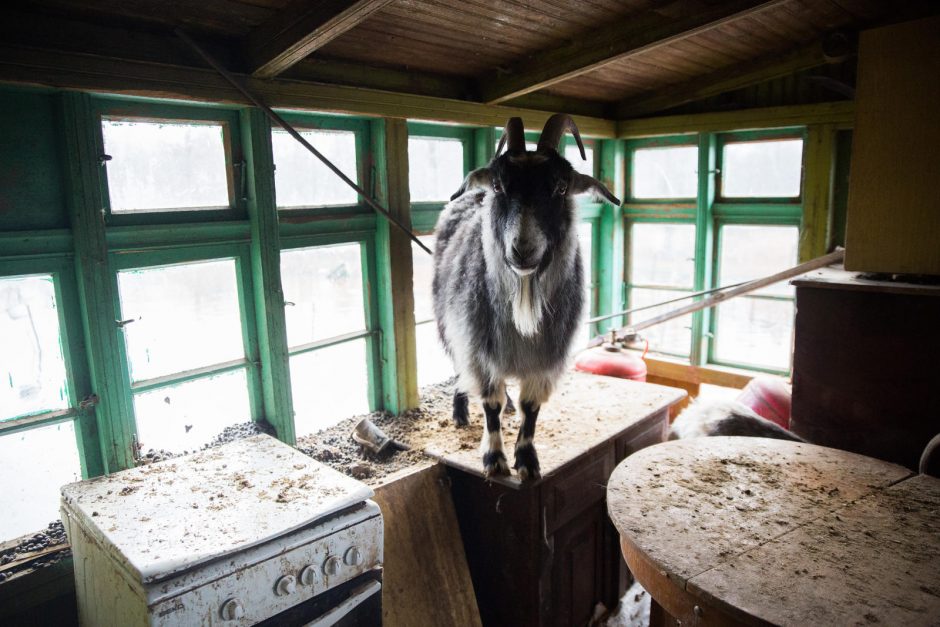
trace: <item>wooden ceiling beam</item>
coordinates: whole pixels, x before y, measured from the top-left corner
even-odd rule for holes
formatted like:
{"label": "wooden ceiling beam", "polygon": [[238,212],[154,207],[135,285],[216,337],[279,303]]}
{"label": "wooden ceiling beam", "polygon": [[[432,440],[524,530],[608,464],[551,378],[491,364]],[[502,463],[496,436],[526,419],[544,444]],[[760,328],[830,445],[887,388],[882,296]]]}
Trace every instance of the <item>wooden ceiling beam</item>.
{"label": "wooden ceiling beam", "polygon": [[614,116],[618,119],[636,118],[661,112],[686,103],[700,100],[823,65],[828,63],[821,43],[816,43],[785,53],[777,53],[714,71],[684,82],[662,88],[619,102],[614,109]]}
{"label": "wooden ceiling beam", "polygon": [[694,7],[686,0],[678,0],[659,9],[630,17],[624,21],[587,33],[568,44],[534,54],[529,58],[514,65],[501,74],[479,78],[479,88],[483,101],[489,104],[497,104],[533,92],[587,73],[616,61],[622,61],[657,48],[680,41],[700,33],[783,4],[790,0],[732,0],[704,7]]}
{"label": "wooden ceiling beam", "polygon": [[252,31],[248,36],[247,51],[252,76],[259,78],[273,78],[299,62],[334,39],[360,24],[393,0],[322,0],[315,2],[308,0],[294,0],[275,16]]}

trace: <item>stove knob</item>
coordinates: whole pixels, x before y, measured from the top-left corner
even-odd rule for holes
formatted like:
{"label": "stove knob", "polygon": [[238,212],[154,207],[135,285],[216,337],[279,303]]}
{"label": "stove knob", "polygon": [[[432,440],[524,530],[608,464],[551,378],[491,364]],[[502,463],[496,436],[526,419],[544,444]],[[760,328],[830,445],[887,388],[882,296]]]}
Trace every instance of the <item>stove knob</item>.
{"label": "stove knob", "polygon": [[292,575],[281,576],[276,583],[275,587],[275,591],[278,596],[286,596],[294,593],[296,589],[296,578]]}
{"label": "stove knob", "polygon": [[341,559],[337,556],[329,556],[323,564],[323,572],[328,576],[333,576],[339,573],[342,565]]}
{"label": "stove knob", "polygon": [[224,602],[221,608],[220,613],[221,618],[226,621],[239,620],[243,618],[245,614],[243,605],[239,599],[235,598],[231,598]]}
{"label": "stove knob", "polygon": [[307,565],[300,573],[299,580],[302,585],[308,586],[317,583],[318,579],[318,573],[316,567],[312,565]]}
{"label": "stove knob", "polygon": [[354,546],[349,548],[346,552],[344,556],[344,560],[347,565],[352,566],[356,566],[360,565],[363,561],[362,553],[358,547]]}

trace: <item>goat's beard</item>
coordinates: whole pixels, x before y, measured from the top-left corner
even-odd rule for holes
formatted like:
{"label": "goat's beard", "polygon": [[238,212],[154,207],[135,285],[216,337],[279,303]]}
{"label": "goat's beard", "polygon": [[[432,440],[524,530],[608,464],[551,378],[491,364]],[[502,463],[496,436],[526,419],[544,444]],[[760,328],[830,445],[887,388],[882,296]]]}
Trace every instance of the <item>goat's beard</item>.
{"label": "goat's beard", "polygon": [[531,275],[518,277],[517,285],[512,297],[512,313],[514,326],[523,337],[533,337],[539,330],[542,314],[542,300],[538,288],[538,278]]}

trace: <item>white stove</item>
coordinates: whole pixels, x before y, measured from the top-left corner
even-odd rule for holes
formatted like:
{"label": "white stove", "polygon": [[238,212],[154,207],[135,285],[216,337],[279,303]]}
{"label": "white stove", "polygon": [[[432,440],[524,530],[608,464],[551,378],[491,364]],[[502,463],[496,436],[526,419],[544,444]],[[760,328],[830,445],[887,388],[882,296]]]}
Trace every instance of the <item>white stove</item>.
{"label": "white stove", "polygon": [[80,622],[84,625],[134,626],[139,625],[252,625],[268,619],[277,624],[337,624],[363,603],[378,604],[383,556],[383,519],[369,487],[327,467],[271,437],[260,435],[190,455],[66,486],[62,490],[62,517],[73,551]]}

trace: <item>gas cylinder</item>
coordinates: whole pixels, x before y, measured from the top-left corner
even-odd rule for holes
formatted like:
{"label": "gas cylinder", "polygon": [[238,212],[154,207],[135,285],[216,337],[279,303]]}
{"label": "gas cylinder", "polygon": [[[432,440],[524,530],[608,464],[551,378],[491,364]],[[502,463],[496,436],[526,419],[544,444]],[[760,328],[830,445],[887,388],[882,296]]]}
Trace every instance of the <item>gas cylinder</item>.
{"label": "gas cylinder", "polygon": [[759,376],[752,379],[744,388],[736,400],[748,407],[764,418],[773,422],[784,428],[789,429],[791,413],[791,400],[792,392],[790,387],[785,380],[779,377],[767,376]]}
{"label": "gas cylinder", "polygon": [[575,369],[579,371],[646,382],[647,368],[645,361],[633,352],[625,350],[613,345],[603,345],[605,346],[588,349],[578,354],[575,360]]}

